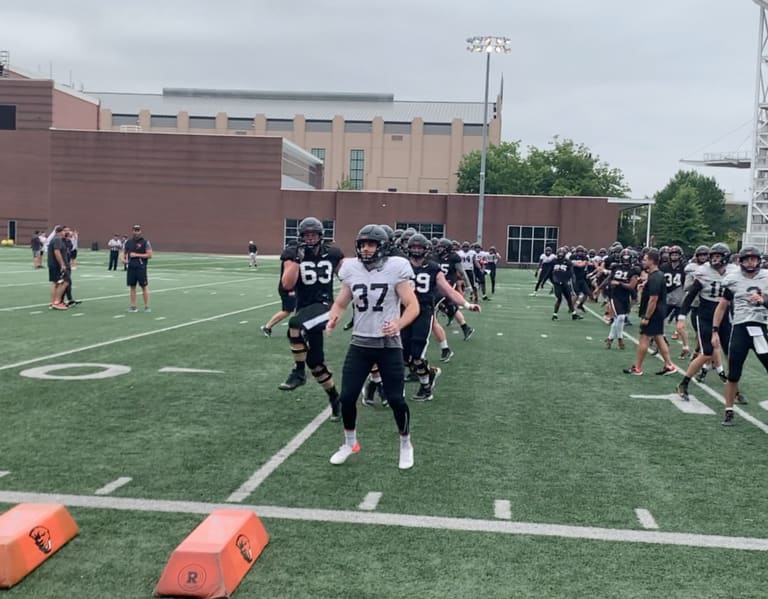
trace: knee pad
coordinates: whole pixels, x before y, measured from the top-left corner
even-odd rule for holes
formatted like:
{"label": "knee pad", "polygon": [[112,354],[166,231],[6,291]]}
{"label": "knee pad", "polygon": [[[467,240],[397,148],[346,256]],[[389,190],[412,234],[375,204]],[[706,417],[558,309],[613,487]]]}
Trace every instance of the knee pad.
{"label": "knee pad", "polygon": [[332,378],[332,374],[327,368],[325,364],[321,364],[311,368],[312,375],[314,376],[318,383],[322,385],[327,382]]}

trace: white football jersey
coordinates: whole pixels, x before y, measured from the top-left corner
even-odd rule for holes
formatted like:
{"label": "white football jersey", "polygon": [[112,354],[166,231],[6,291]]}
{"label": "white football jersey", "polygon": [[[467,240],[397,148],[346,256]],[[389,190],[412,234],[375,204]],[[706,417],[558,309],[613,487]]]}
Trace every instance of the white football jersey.
{"label": "white football jersey", "polygon": [[379,267],[368,270],[365,265],[356,258],[348,258],[343,261],[338,275],[343,284],[348,286],[353,296],[352,302],[355,309],[353,336],[383,338],[382,329],[385,323],[400,318],[400,300],[395,289],[401,281],[409,281],[415,276],[409,260],[401,257],[387,257]]}
{"label": "white football jersey", "polygon": [[729,290],[733,296],[732,303],[734,312],[733,313],[732,324],[738,324],[751,322],[768,324],[768,309],[762,303],[755,305],[749,302],[749,298],[754,294],[764,296],[768,295],[768,271],[759,269],[753,278],[748,278],[740,271],[727,272],[722,281],[722,287]]}

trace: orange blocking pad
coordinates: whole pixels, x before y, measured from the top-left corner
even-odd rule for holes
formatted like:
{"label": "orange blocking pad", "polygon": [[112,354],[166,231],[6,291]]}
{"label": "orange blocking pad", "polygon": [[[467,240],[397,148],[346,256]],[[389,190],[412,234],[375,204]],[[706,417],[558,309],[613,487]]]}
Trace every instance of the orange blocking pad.
{"label": "orange blocking pad", "polygon": [[268,533],[259,519],[253,511],[224,509],[212,512],[173,552],[154,591],[157,596],[195,597],[204,599],[229,598],[269,541]]}
{"label": "orange blocking pad", "polygon": [[65,507],[60,504],[39,504],[30,503],[17,505],[0,516],[0,588],[9,588],[16,584],[78,534],[79,528]]}

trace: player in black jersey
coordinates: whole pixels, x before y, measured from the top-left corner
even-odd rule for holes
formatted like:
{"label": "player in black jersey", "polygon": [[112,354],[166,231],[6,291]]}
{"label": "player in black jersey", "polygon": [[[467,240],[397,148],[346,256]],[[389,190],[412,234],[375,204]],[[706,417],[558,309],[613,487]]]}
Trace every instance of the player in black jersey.
{"label": "player in black jersey", "polygon": [[[447,281],[449,285],[455,289],[462,287],[467,289],[469,286],[462,264],[461,259],[454,248],[454,243],[447,239],[443,238],[435,249],[436,256]],[[474,333],[474,329],[467,324],[463,315],[458,309],[458,305],[448,298],[444,298],[440,304],[441,308],[448,316],[448,325],[454,319],[458,322],[463,332],[465,341],[469,340]]]}
{"label": "player in black jersey", "polygon": [[333,300],[333,278],[343,258],[342,251],[323,242],[323,226],[321,221],[313,217],[307,217],[300,222],[298,227],[299,245],[287,247],[283,254],[285,266],[281,281],[287,291],[295,291],[297,312],[289,321],[288,337],[295,364],[286,381],[278,387],[282,390],[293,390],[306,382],[305,365],[309,367],[313,375],[329,396],[333,419],[338,420],[340,413],[338,395],[332,376],[325,363],[323,335]]}
{"label": "player in black jersey", "polygon": [[612,264],[607,278],[604,283],[605,291],[612,320],[610,331],[605,341],[608,350],[612,347],[613,341],[617,340],[620,349],[625,349],[623,334],[626,319],[630,311],[631,298],[637,287],[641,271],[640,267],[635,263],[632,254],[629,250],[623,250],[619,257],[619,261]]}
{"label": "player in black jersey", "polygon": [[[680,308],[684,299],[685,267],[681,246],[674,245],[669,248],[667,262],[661,264],[659,268],[664,277],[666,285],[667,318],[668,322],[676,321],[680,315]],[[687,328],[683,327],[676,330],[672,335],[672,339],[681,339],[683,346],[680,358],[688,357],[690,353]]]}
{"label": "player in black jersey", "polygon": [[571,285],[572,275],[572,268],[571,261],[566,257],[567,251],[565,247],[562,247],[557,250],[555,260],[551,263],[552,267],[551,280],[553,285],[556,298],[552,320],[558,320],[558,313],[563,297],[564,297],[568,305],[569,311],[573,320],[579,320],[584,317],[575,312],[573,301],[573,290]]}
{"label": "player in black jersey", "polygon": [[449,284],[439,264],[428,259],[429,241],[422,235],[417,233],[411,236],[408,243],[408,257],[414,272],[413,285],[420,307],[420,314],[412,323],[401,331],[404,357],[407,363],[412,361],[421,386],[412,399],[419,401],[433,400],[433,389],[435,381],[441,372],[439,368],[429,366],[426,357],[429,336],[431,331],[435,305],[440,297],[445,297],[469,310],[479,312],[480,306],[465,301],[463,296]]}
{"label": "player in black jersey", "polygon": [[576,307],[585,313],[583,305],[588,297],[591,296],[591,289],[587,277],[590,271],[590,265],[594,268],[590,261],[584,246],[578,245],[575,249],[571,257],[571,261],[573,272],[573,280],[574,292],[577,298]]}

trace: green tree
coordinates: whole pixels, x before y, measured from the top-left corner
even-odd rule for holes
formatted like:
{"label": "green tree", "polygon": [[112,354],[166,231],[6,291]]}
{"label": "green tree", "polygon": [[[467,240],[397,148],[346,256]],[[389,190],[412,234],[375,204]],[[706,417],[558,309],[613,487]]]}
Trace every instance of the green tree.
{"label": "green tree", "polygon": [[678,188],[674,196],[669,199],[665,206],[665,210],[675,218],[667,218],[659,223],[656,236],[660,243],[671,245],[680,245],[685,251],[690,252],[698,245],[704,243],[711,244],[711,234],[704,220],[702,207],[699,202],[697,189],[685,185]]}
{"label": "green tree", "polygon": [[[490,194],[622,197],[629,191],[621,171],[610,166],[593,155],[584,144],[578,144],[568,139],[561,140],[556,137],[550,144],[551,148],[544,150],[529,146],[526,157],[521,156],[519,142],[508,142],[489,146],[487,153],[485,193]],[[474,151],[464,156],[459,166],[457,191],[461,193],[478,193],[479,187],[480,151]]]}
{"label": "green tree", "polygon": [[661,243],[666,243],[670,240],[665,239],[661,232],[672,221],[679,219],[682,215],[675,210],[671,209],[671,203],[681,189],[685,187],[693,190],[698,204],[701,209],[703,222],[709,234],[704,242],[711,243],[726,239],[735,227],[739,227],[735,220],[726,213],[725,194],[713,177],[707,177],[695,171],[689,171],[679,170],[664,188],[655,194],[656,203],[652,212],[652,229]]}

